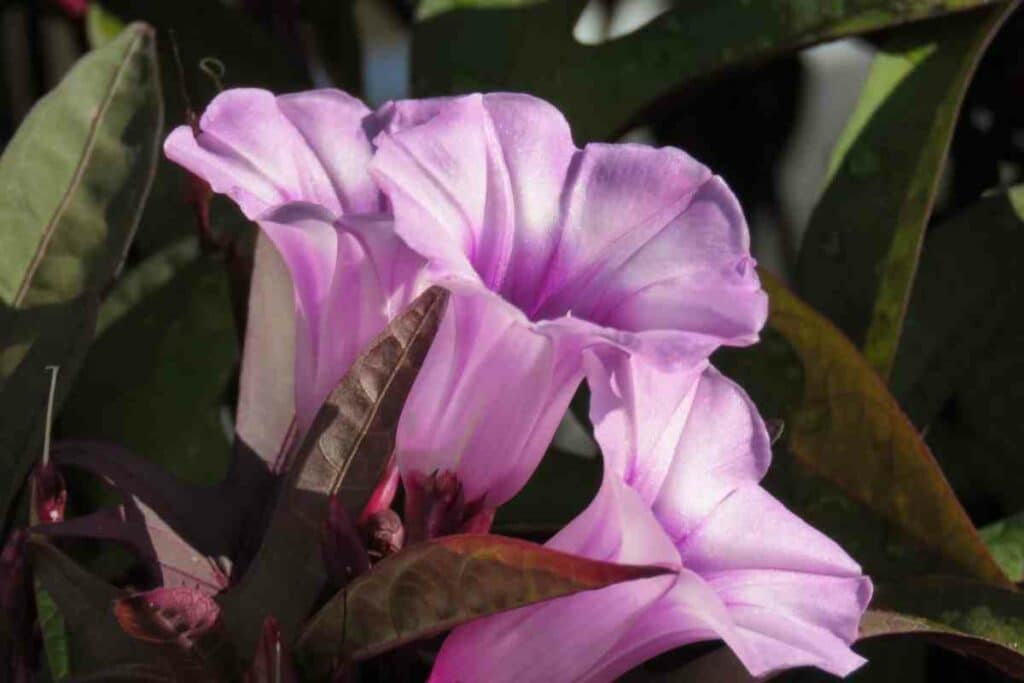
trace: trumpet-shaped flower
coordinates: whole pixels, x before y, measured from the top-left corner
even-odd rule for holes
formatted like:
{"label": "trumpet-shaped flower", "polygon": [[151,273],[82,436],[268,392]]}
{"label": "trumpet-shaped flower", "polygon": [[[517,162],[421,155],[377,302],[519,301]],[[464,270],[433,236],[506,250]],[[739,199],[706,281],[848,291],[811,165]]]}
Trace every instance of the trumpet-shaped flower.
{"label": "trumpet-shaped flower", "polygon": [[[391,103],[374,113],[341,92],[321,91],[276,98],[262,91],[242,90],[222,93],[203,115],[199,136],[179,127],[167,141],[167,154],[230,196],[268,232],[291,269],[300,321],[296,365],[296,401],[303,425],[358,352],[408,299],[428,284],[441,284],[452,291],[449,309],[403,411],[397,434],[397,461],[412,500],[427,500],[437,534],[458,529],[474,513],[486,514],[515,494],[534,470],[583,375],[586,349],[613,348],[663,370],[695,368],[719,345],[754,342],[766,316],[766,302],[750,257],[746,224],[736,200],[723,181],[682,151],[633,145],[574,145],[565,119],[549,104],[526,95],[494,94]],[[446,516],[429,499],[457,502],[458,513]]]}
{"label": "trumpet-shaped flower", "polygon": [[473,622],[455,630],[442,647],[431,681],[610,681],[653,656],[688,643],[722,638],[754,676],[808,664],[844,676],[864,661],[849,649],[871,594],[871,582],[836,544],[797,518],[758,485],[770,461],[769,439],[756,410],[741,389],[708,367],[695,383],[686,383],[635,358],[602,358],[590,355],[588,373],[596,391],[592,412],[606,459],[605,481],[592,504],[549,542],[550,547],[596,559],[632,563],[658,563],[677,568],[678,575],[628,583],[520,609]]}

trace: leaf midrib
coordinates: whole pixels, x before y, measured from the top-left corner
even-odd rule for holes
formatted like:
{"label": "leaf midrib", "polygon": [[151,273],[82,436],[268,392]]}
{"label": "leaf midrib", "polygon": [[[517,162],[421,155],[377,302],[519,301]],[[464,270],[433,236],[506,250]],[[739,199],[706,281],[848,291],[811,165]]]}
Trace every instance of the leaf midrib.
{"label": "leaf midrib", "polygon": [[36,273],[46,254],[47,249],[59,224],[72,200],[92,159],[92,153],[95,147],[101,120],[105,118],[129,63],[136,52],[139,44],[145,37],[144,32],[135,27],[137,34],[124,53],[124,57],[120,62],[97,111],[90,124],[88,137],[80,159],[65,192],[44,229],[36,251],[29,265],[23,280],[12,302],[14,307],[19,307],[30,289]]}

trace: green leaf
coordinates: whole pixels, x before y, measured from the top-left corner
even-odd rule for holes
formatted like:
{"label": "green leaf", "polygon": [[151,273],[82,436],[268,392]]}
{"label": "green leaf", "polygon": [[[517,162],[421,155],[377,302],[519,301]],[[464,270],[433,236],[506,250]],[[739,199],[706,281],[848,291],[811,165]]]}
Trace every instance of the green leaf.
{"label": "green leaf", "polygon": [[35,585],[35,597],[38,622],[49,672],[53,680],[62,680],[67,678],[71,672],[70,668],[71,664],[67,629],[66,624],[53,598],[41,587],[37,579]]}
{"label": "green leaf", "polygon": [[100,3],[94,1],[89,4],[85,19],[86,34],[91,47],[97,48],[107,44],[117,36],[124,27],[124,22],[103,8]]}
{"label": "green leaf", "polygon": [[674,3],[672,8],[631,34],[595,46],[576,43],[571,33],[586,0],[549,0],[543,3],[450,0],[430,3],[425,12],[430,17],[416,26],[413,37],[413,90],[418,96],[497,90],[530,92],[556,104],[571,122],[578,140],[607,139],[623,131],[642,111],[660,97],[723,70],[810,45],[987,4],[984,0],[909,0],[897,3],[886,0],[831,0],[823,3],[804,0],[695,0]]}
{"label": "green leaf", "polygon": [[860,639],[913,635],[966,655],[983,659],[1015,678],[1024,677],[1024,597],[1018,592],[1001,589],[971,581],[946,578],[929,578],[903,584],[878,586],[871,611],[866,614],[861,625]]}
{"label": "green leaf", "polygon": [[979,531],[994,557],[1005,573],[1013,582],[1018,583],[1024,581],[1024,513],[1019,513],[1008,518],[986,526]]}
{"label": "green leaf", "polygon": [[298,643],[297,653],[313,675],[323,673],[337,656],[364,659],[412,641],[440,633],[466,621],[586,590],[599,589],[619,582],[654,577],[672,572],[662,567],[618,565],[575,556],[516,539],[485,535],[454,535],[417,544],[385,559],[336,595],[310,621]]}
{"label": "green leaf", "polygon": [[57,402],[62,401],[91,339],[100,295],[112,281],[131,241],[149,189],[161,137],[162,113],[153,31],[143,24],[129,26],[116,40],[84,57],[54,91],[38,102],[0,159],[0,267],[0,370],[0,510],[4,516],[25,475],[42,435],[43,410],[48,388],[44,372],[45,365],[62,366]]}
{"label": "green leaf", "polygon": [[99,439],[122,444],[193,484],[212,484],[223,478],[231,448],[220,417],[225,393],[233,375],[237,355],[236,340],[227,280],[222,262],[214,256],[199,255],[195,240],[187,240],[155,254],[125,275],[101,308],[99,324],[102,333],[94,344],[61,413],[61,432],[72,437]]}
{"label": "green leaf", "polygon": [[1018,259],[1024,248],[1024,184],[986,197],[968,209],[929,230],[893,374],[892,389],[914,422],[927,430],[929,443],[965,497],[998,501],[1005,515],[1024,508],[1024,461],[1020,456],[1020,444],[1024,442],[1024,426],[1018,414],[1024,398],[1024,359],[1020,351],[1024,344],[1024,285]]}
{"label": "green leaf", "polygon": [[785,419],[785,452],[777,455],[767,484],[797,511],[839,542],[874,576],[904,577],[941,568],[999,585],[1011,585],[983,543],[927,447],[872,368],[843,334],[764,272],[761,280],[770,297],[769,331],[760,346],[718,357],[724,369],[750,391],[765,417]]}
{"label": "green leaf", "polygon": [[293,638],[328,580],[320,540],[331,497],[337,495],[352,519],[356,518],[375,487],[394,446],[394,435],[402,408],[439,325],[447,302],[447,291],[434,287],[421,294],[359,357],[324,403],[289,469],[259,552],[239,584],[222,597],[223,617],[240,653],[254,651],[265,616],[276,617],[286,640]]}
{"label": "green leaf", "polygon": [[887,380],[891,373],[928,220],[963,97],[985,48],[1017,2],[1009,2],[913,25],[887,35],[882,41],[859,102],[833,153],[829,183],[813,214],[802,248],[799,265],[800,289],[810,304],[827,315],[855,342],[862,342],[867,361]]}

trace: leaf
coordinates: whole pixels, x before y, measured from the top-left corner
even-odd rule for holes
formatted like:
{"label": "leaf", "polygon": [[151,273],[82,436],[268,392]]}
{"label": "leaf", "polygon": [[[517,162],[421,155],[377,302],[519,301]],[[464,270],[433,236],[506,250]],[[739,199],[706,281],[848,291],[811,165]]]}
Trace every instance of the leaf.
{"label": "leaf", "polygon": [[289,646],[283,641],[278,623],[272,617],[268,617],[264,620],[261,638],[250,668],[244,679],[245,683],[298,683],[298,676],[294,668]]}
{"label": "leaf", "polygon": [[[133,501],[144,514],[149,508],[154,516],[207,556],[232,556],[234,538],[241,521],[238,505],[229,486],[204,487],[184,483],[159,466],[141,459],[119,446],[97,442],[60,442],[54,447],[53,456],[56,463],[84,469],[100,477],[124,497],[126,507]],[[146,517],[147,524],[151,524],[154,518]]]}
{"label": "leaf", "polygon": [[36,533],[51,538],[85,538],[114,541],[125,545],[137,554],[142,561],[148,564],[159,585],[169,588],[187,588],[211,595],[223,590],[228,584],[227,570],[217,559],[204,555],[185,540],[150,508],[134,497],[129,497],[124,504],[106,508],[61,522],[33,528]]}
{"label": "leaf", "polygon": [[162,661],[162,653],[158,647],[135,641],[121,630],[111,609],[114,602],[122,594],[117,589],[92,575],[50,544],[34,538],[31,543],[32,564],[35,576],[54,601],[67,625],[70,642],[70,658],[73,675],[87,674],[110,667],[128,664],[158,663]]}
{"label": "leaf", "polygon": [[30,590],[26,562],[26,534],[18,529],[8,536],[0,549],[0,672],[6,680],[28,680],[32,648],[33,632],[32,616],[30,610]]}
{"label": "leaf", "polygon": [[929,443],[966,498],[994,499],[1007,514],[1024,508],[1024,462],[1020,457],[1020,445],[1024,440],[1024,425],[1019,418],[1019,407],[1024,399],[1024,359],[1020,352],[1024,339],[1021,311],[1024,306],[1024,280],[1021,276],[1018,255],[1024,251],[1024,184],[984,198],[970,208],[931,228],[927,238],[893,374],[892,389],[914,422],[927,431]]}
{"label": "leaf", "polygon": [[1024,596],[1017,592],[1001,589],[971,581],[945,578],[928,578],[911,583],[879,587],[873,602],[874,608],[865,615],[861,625],[860,640],[888,636],[916,636],[965,655],[983,659],[1016,679],[1024,677]]}
{"label": "leaf", "polygon": [[837,324],[854,342],[862,343],[867,360],[886,380],[891,374],[927,224],[962,101],[978,62],[994,35],[1018,3],[1008,2],[909,26],[887,35],[881,42],[859,102],[833,153],[829,183],[813,214],[799,257],[799,283],[807,301]]}
{"label": "leaf", "polygon": [[85,18],[85,28],[89,44],[93,48],[101,47],[115,38],[124,28],[124,22],[103,8],[100,2],[94,0],[89,3]]}
{"label": "leaf", "polygon": [[[529,92],[551,101],[568,116],[578,140],[609,139],[620,133],[649,105],[680,87],[690,86],[723,70],[815,44],[987,4],[984,0],[908,0],[897,4],[887,0],[835,0],[827,3],[802,0],[694,0],[679,2],[636,32],[598,45],[583,45],[575,41],[571,32],[586,1],[508,2],[450,0],[430,3],[431,17],[417,24],[413,37],[413,90],[418,96],[498,90]],[[494,7],[514,4],[522,7]]]}
{"label": "leaf", "polygon": [[393,448],[394,434],[403,404],[430,346],[446,306],[447,292],[435,286],[422,294],[394,320],[376,341],[358,358],[324,404],[289,470],[261,547],[253,563],[238,586],[223,596],[224,619],[241,652],[251,651],[257,644],[258,630],[266,616],[275,616],[287,640],[293,638],[324,586],[327,576],[320,544],[322,526],[327,519],[330,496],[337,495],[352,518],[356,518],[376,484]]}
{"label": "leaf", "polygon": [[71,664],[67,628],[56,604],[51,596],[41,587],[37,587],[35,595],[37,616],[38,623],[48,670],[53,680],[63,680],[69,677]]}
{"label": "leaf", "polygon": [[406,643],[443,632],[466,621],[586,590],[598,589],[620,582],[653,577],[673,572],[663,567],[618,565],[571,555],[520,540],[490,535],[455,535],[428,540],[405,549],[385,559],[332,598],[310,621],[297,644],[297,653],[313,676],[323,672],[335,658],[342,656],[363,659]]}
{"label": "leaf", "polygon": [[1019,513],[1008,518],[983,527],[980,531],[982,537],[993,556],[1008,577],[1015,583],[1024,582],[1024,513]]}
{"label": "leaf", "polygon": [[222,262],[211,255],[198,255],[194,239],[156,253],[125,276],[101,308],[99,324],[102,332],[94,344],[61,413],[60,431],[78,438],[102,440],[119,443],[153,461],[189,483],[214,484],[223,478],[231,451],[221,416],[225,393],[233,375],[237,352],[228,285]]}
{"label": "leaf", "polygon": [[785,456],[776,458],[767,483],[796,511],[831,535],[863,564],[868,574],[901,578],[924,571],[949,570],[998,585],[1011,585],[988,551],[928,449],[875,372],[846,337],[769,275],[762,272],[762,283],[770,297],[769,333],[758,347],[719,358],[733,377],[749,390],[765,416],[785,419]]}
{"label": "leaf", "polygon": [[59,365],[62,373],[56,403],[61,403],[92,337],[99,298],[119,269],[147,195],[158,151],[162,124],[161,100],[152,28],[136,23],[106,46],[83,57],[56,89],[37,104],[0,158],[0,225],[0,322],[0,482],[0,515],[6,515],[12,498],[22,482],[41,441],[47,384],[43,379],[46,365]]}

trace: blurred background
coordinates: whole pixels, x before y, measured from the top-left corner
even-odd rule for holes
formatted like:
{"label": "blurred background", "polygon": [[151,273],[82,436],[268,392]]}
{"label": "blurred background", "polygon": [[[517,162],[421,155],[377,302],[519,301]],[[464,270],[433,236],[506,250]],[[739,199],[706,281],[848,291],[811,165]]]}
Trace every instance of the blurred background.
{"label": "blurred background", "polygon": [[[785,277],[789,274],[805,228],[825,182],[829,156],[856,103],[870,67],[873,51],[869,41],[847,38],[739,71],[659,103],[649,116],[621,134],[621,139],[683,148],[724,176],[740,197],[751,224],[756,255],[763,264]],[[417,10],[415,0],[355,0],[350,14],[356,25],[316,31],[302,20],[296,0],[222,0],[239,8],[276,40],[274,55],[266,55],[282,72],[292,67],[305,72],[312,86],[358,89],[370,106],[410,95],[410,34]],[[1024,90],[1024,17],[1019,10],[1001,31],[983,61],[968,93],[937,204],[937,217],[961,208],[985,189],[1015,184],[1024,174],[1024,108],[1019,106]],[[3,67],[0,105],[0,146],[5,142],[37,98],[55,85],[89,44],[89,0],[5,1],[0,16],[0,47]],[[572,32],[578,42],[591,45],[629,35],[671,8],[671,0],[589,0]],[[355,59],[342,67],[345,76],[317,60],[316,40],[324,35],[356,36],[357,44],[341,47]],[[138,13],[142,18],[155,12],[170,19],[165,27],[188,37],[192,28],[170,12],[149,9]],[[194,61],[210,56],[232,66],[231,45],[209,46],[211,55],[184,55]],[[245,84],[245,75],[227,70],[222,77],[224,84]]]}

